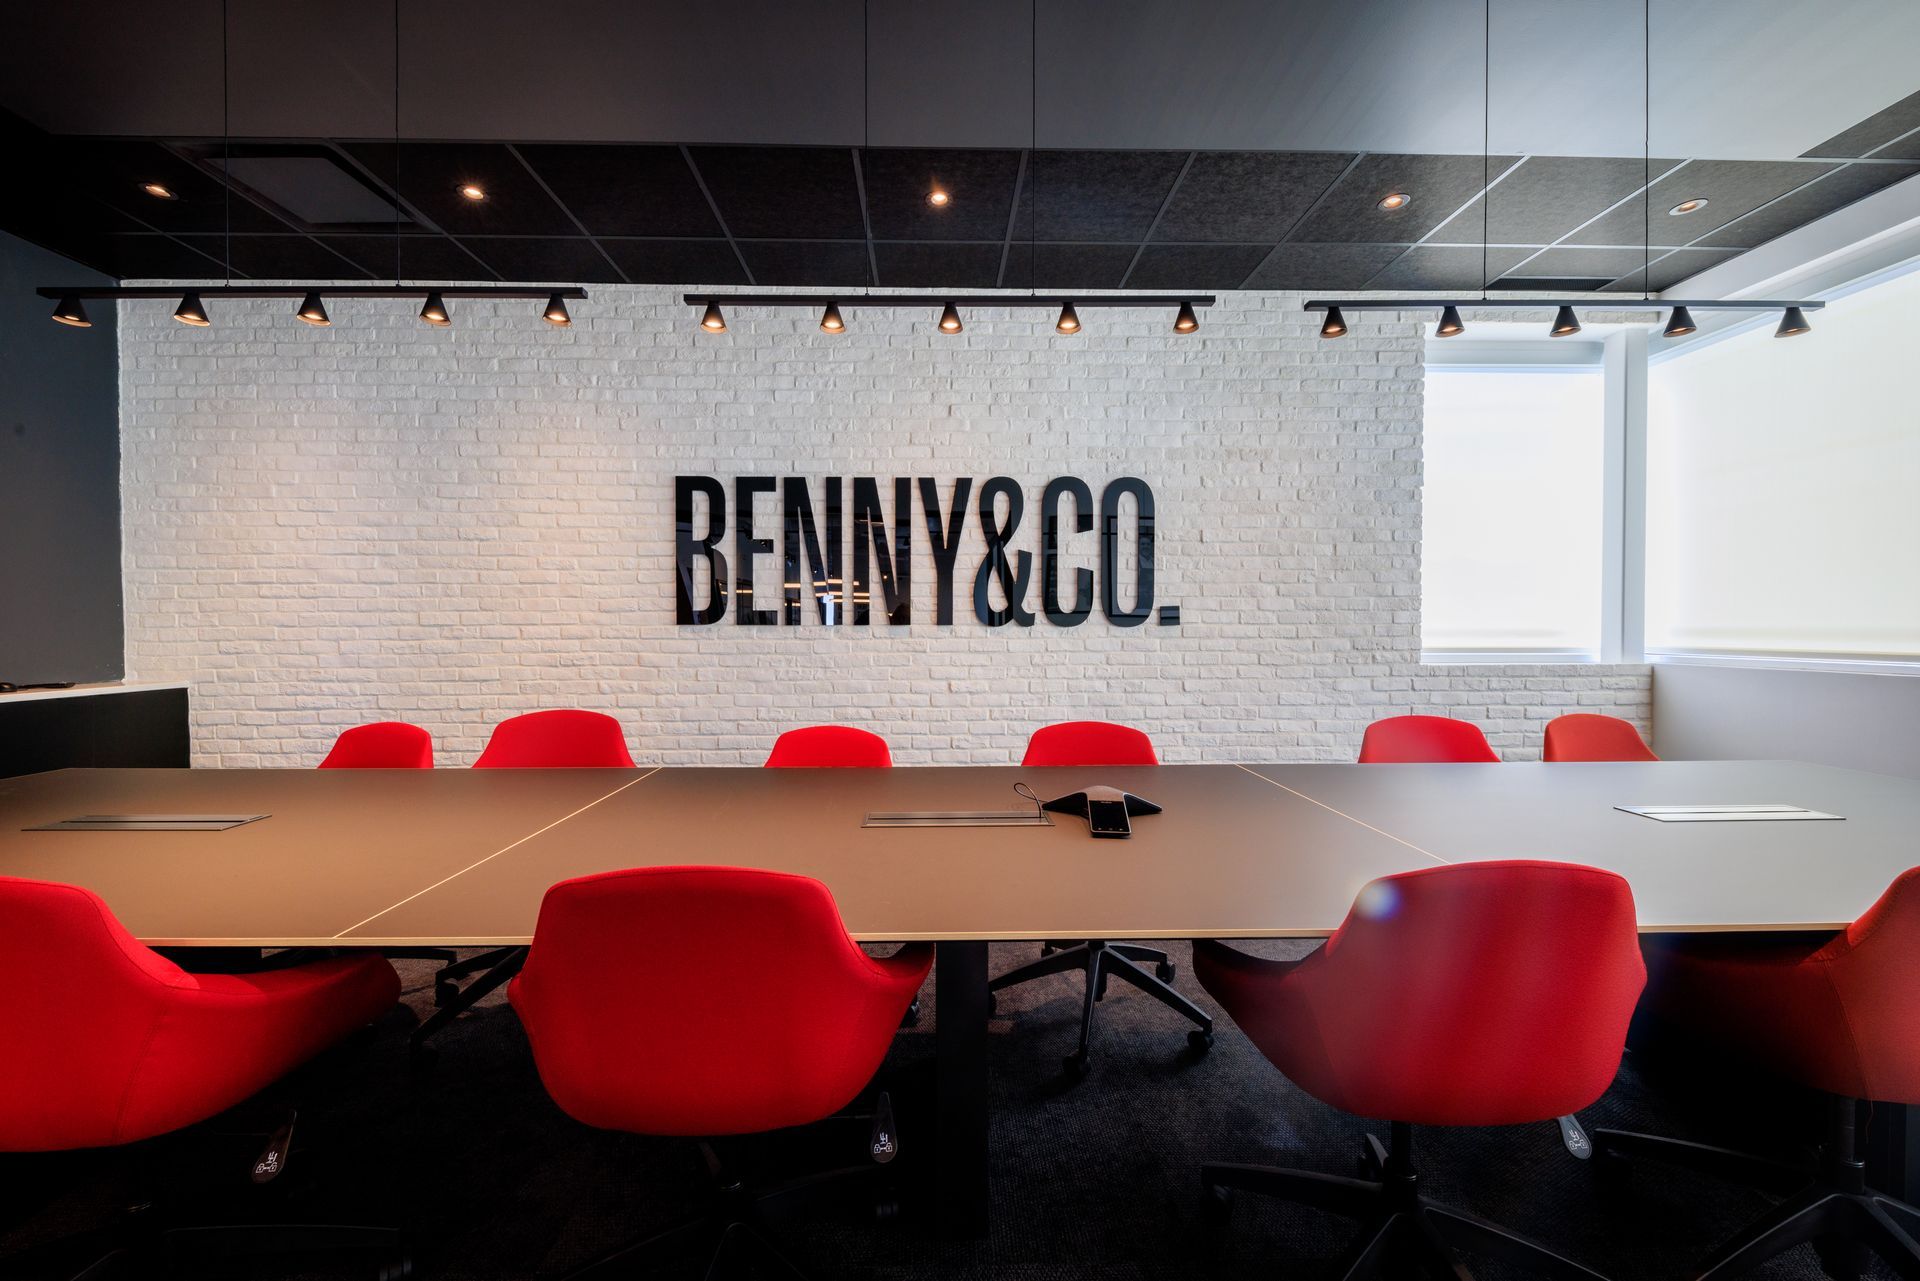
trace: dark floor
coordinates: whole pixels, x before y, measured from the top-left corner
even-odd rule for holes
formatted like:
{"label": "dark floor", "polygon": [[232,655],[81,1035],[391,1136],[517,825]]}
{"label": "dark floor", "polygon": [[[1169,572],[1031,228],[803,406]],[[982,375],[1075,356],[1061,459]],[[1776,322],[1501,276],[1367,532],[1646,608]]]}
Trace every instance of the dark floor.
{"label": "dark floor", "polygon": [[[781,1223],[782,1240],[815,1276],[854,1278],[1107,1279],[1337,1277],[1354,1228],[1324,1213],[1242,1196],[1224,1229],[1202,1223],[1196,1170],[1205,1158],[1295,1164],[1351,1174],[1364,1126],[1294,1089],[1224,1020],[1212,1053],[1196,1060],[1186,1049],[1182,1022],[1149,998],[1117,986],[1100,1008],[1092,1074],[1067,1086],[1059,1065],[1074,1036],[1078,978],[1060,976],[1003,994],[992,1036],[993,1233],[979,1243],[941,1241],[915,1192],[930,1155],[931,992],[920,1025],[901,1034],[885,1071],[900,1110],[902,1215],[889,1223],[823,1207]],[[693,1212],[705,1183],[692,1145],[588,1130],[563,1116],[542,1091],[517,1020],[496,996],[442,1035],[430,1066],[409,1065],[405,1035],[432,1004],[427,962],[402,962],[407,1004],[369,1036],[323,1058],[254,1111],[268,1116],[281,1099],[299,1105],[302,1147],[284,1179],[255,1200],[284,1200],[286,1217],[404,1223],[413,1233],[416,1277],[503,1280],[554,1277]],[[1552,1124],[1492,1130],[1418,1132],[1427,1192],[1529,1233],[1615,1278],[1681,1278],[1692,1261],[1767,1207],[1768,1199],[1697,1176],[1647,1167],[1611,1197],[1597,1189],[1590,1167],[1569,1157]],[[116,1207],[158,1189],[166,1201],[187,1198],[210,1171],[243,1186],[255,1145],[248,1138],[199,1138],[126,1152],[7,1158],[0,1168],[0,1278],[34,1275],[8,1253],[105,1221]],[[1802,1139],[1801,1107],[1775,1108],[1770,1097],[1704,1087],[1634,1058],[1582,1121],[1783,1150]],[[847,1124],[753,1149],[775,1174],[863,1159],[865,1128]],[[1752,1275],[1773,1279],[1822,1276],[1805,1248]],[[342,1258],[331,1271],[276,1271],[254,1263],[224,1276],[371,1276]],[[994,947],[995,973],[1038,954],[1030,944]],[[634,1269],[633,1276],[702,1276],[702,1259],[661,1270]],[[1185,945],[1176,945],[1181,987],[1213,1009],[1189,977]],[[1289,956],[1303,945],[1276,943],[1250,949]],[[1482,1281],[1517,1275],[1486,1265]]]}

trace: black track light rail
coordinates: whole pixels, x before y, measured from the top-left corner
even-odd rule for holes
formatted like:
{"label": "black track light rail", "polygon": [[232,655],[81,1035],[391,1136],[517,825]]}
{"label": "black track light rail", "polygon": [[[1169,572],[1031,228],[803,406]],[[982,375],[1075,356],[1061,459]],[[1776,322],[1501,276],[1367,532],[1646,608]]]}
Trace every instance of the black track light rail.
{"label": "black track light rail", "polygon": [[1770,311],[1792,308],[1808,311],[1824,308],[1824,301],[1709,300],[1612,298],[1594,295],[1570,297],[1544,295],[1538,298],[1500,299],[1425,297],[1417,298],[1313,299],[1303,304],[1306,311],[1324,311],[1335,308],[1345,311],[1377,310],[1406,311],[1436,310],[1451,307],[1463,309],[1553,309],[1572,307],[1588,311],[1658,312],[1678,307],[1700,310]]}
{"label": "black track light rail", "polygon": [[178,299],[188,293],[202,298],[283,299],[303,300],[314,293],[330,299],[420,298],[434,293],[445,299],[466,298],[543,301],[556,297],[568,300],[587,300],[588,292],[580,286],[451,286],[429,285],[387,286],[336,286],[315,284],[287,286],[194,286],[190,285],[115,287],[42,287],[36,291],[39,296],[56,300]]}
{"label": "black track light rail", "polygon": [[1211,295],[1101,295],[921,294],[734,294],[684,294],[684,302],[689,306],[758,307],[817,309],[831,303],[844,310],[863,307],[910,308],[941,308],[947,306],[984,309],[1057,310],[1070,304],[1077,309],[1105,307],[1120,308],[1177,308],[1183,304],[1196,308],[1212,307],[1217,299]]}

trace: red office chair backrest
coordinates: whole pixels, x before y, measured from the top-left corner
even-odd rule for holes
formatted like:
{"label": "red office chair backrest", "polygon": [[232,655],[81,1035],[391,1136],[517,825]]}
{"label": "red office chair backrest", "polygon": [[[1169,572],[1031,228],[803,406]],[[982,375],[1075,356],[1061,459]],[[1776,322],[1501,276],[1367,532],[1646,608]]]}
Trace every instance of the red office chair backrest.
{"label": "red office chair backrest", "polygon": [[509,994],[527,1030],[542,1081],[564,1112],[589,1125],[647,1134],[708,1136],[762,1131],[817,1121],[846,1105],[872,1077],[931,961],[930,949],[918,947],[884,960],[869,957],[849,938],[828,889],[811,878],[739,868],[658,867],[608,873],[561,882],[546,892],[527,962]]}
{"label": "red office chair backrest", "polygon": [[777,739],[764,766],[770,768],[886,768],[892,765],[889,747],[881,736],[855,727],[829,725],[800,728],[784,732]]}
{"label": "red office chair backrest", "polygon": [[1423,715],[1405,715],[1374,721],[1365,732],[1358,763],[1497,763],[1499,759],[1476,724],[1452,718]]}
{"label": "red office chair backrest", "polygon": [[474,763],[474,768],[633,768],[633,764],[619,721],[603,713],[571,709],[539,711],[516,716],[498,723],[480,757]]}
{"label": "red office chair backrest", "polygon": [[1034,767],[1074,766],[1083,767],[1157,765],[1159,761],[1151,740],[1144,732],[1122,725],[1097,721],[1079,721],[1049,725],[1036,730],[1031,737],[1022,762],[1023,766]]}
{"label": "red office chair backrest", "polygon": [[411,724],[402,722],[380,722],[353,727],[341,733],[318,769],[357,768],[431,769],[433,765],[432,739],[427,730]]}
{"label": "red office chair backrest", "polygon": [[1314,1044],[1295,1080],[1315,1095],[1356,1115],[1426,1124],[1496,1125],[1553,1118],[1588,1106],[1608,1088],[1619,1066],[1629,1021],[1645,980],[1630,886],[1613,872],[1574,865],[1531,861],[1495,861],[1434,867],[1383,878],[1364,887],[1339,931],[1288,976],[1299,992],[1294,1011],[1311,1017],[1286,1029],[1298,1052],[1302,1035]]}
{"label": "red office chair backrest", "polygon": [[1648,747],[1630,721],[1604,715],[1579,713],[1563,715],[1549,722],[1545,730],[1542,760],[1549,762],[1655,761],[1659,759]]}

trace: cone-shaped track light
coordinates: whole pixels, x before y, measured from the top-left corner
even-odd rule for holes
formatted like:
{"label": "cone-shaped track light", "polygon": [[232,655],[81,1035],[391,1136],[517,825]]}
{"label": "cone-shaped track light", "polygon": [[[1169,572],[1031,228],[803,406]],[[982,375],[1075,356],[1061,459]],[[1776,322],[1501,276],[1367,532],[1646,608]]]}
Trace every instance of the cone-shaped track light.
{"label": "cone-shaped track light", "polygon": [[952,302],[948,302],[944,307],[938,322],[938,327],[943,333],[954,334],[963,331],[963,326],[959,312]]}
{"label": "cone-shaped track light", "polygon": [[1581,326],[1573,307],[1564,304],[1558,310],[1550,332],[1551,337],[1569,336],[1580,332]]}
{"label": "cone-shaped track light", "polygon": [[439,292],[429,292],[418,317],[424,322],[435,327],[449,327],[451,323],[450,314]]}
{"label": "cone-shaped track light", "polygon": [[325,309],[321,295],[317,292],[310,292],[305,296],[296,312],[297,318],[307,324],[318,327],[330,326],[331,322]]}
{"label": "cone-shaped track light", "polygon": [[1781,322],[1775,332],[1775,337],[1792,337],[1809,332],[1811,327],[1800,306],[1789,306],[1784,310]]}
{"label": "cone-shaped track light", "polygon": [[1190,302],[1183,301],[1178,310],[1173,328],[1176,333],[1185,334],[1196,332],[1199,327],[1199,322],[1196,314]]}
{"label": "cone-shaped track light", "polygon": [[1319,332],[1322,338],[1336,338],[1345,336],[1349,330],[1339,306],[1329,306],[1324,320]]}
{"label": "cone-shaped track light", "polygon": [[723,333],[727,331],[726,321],[719,305],[713,302],[709,302],[705,309],[699,325],[706,331],[714,333]]}
{"label": "cone-shaped track light", "polygon": [[52,318],[58,323],[74,327],[92,327],[80,298],[68,294],[59,300],[52,314]]}
{"label": "cone-shaped track light", "polygon": [[1435,333],[1439,338],[1457,336],[1466,330],[1456,306],[1448,305],[1443,308]]}
{"label": "cone-shaped track light", "polygon": [[543,319],[552,325],[559,327],[571,326],[572,321],[564,300],[558,293],[550,296],[542,313]]}
{"label": "cone-shaped track light", "polygon": [[1668,339],[1681,337],[1696,331],[1697,327],[1686,305],[1676,305],[1673,309],[1668,322],[1661,335]]}
{"label": "cone-shaped track light", "polygon": [[197,293],[187,293],[183,298],[173,317],[177,322],[196,327],[206,327],[210,325],[210,320]]}
{"label": "cone-shaped track light", "polygon": [[842,334],[846,332],[846,326],[836,302],[830,301],[823,310],[819,327],[823,333],[834,334]]}
{"label": "cone-shaped track light", "polygon": [[1056,323],[1056,332],[1063,335],[1077,334],[1081,327],[1076,311],[1071,301],[1064,303]]}

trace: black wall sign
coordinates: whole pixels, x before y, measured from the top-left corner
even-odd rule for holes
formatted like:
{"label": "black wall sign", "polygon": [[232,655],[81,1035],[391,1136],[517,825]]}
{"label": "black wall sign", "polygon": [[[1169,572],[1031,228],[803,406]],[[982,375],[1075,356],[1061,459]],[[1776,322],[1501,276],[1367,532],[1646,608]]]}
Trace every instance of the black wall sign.
{"label": "black wall sign", "polygon": [[[726,619],[731,595],[733,621],[742,626],[801,625],[804,596],[810,596],[822,625],[870,625],[876,612],[893,626],[912,623],[913,479],[897,476],[891,483],[891,524],[877,477],[852,478],[850,514],[841,477],[825,478],[817,508],[812,484],[803,477],[742,476],[732,481],[732,527],[727,486],[710,476],[677,476],[675,482],[677,623],[706,626]],[[1155,505],[1151,487],[1140,478],[1122,477],[1108,483],[1096,501],[1091,485],[1076,477],[1059,477],[1046,484],[1038,503],[1038,557],[1018,546],[1027,503],[1021,485],[1008,477],[991,477],[975,491],[972,477],[956,478],[944,500],[937,481],[922,477],[916,485],[934,570],[933,621],[951,626],[962,541],[971,515],[981,530],[986,552],[970,576],[973,613],[986,627],[1031,626],[1040,615],[1056,627],[1077,627],[1093,614],[1097,586],[1101,614],[1116,627],[1138,627],[1155,614]],[[755,563],[776,554],[774,531],[755,526],[755,498],[779,494],[783,589],[778,609],[755,601]],[[1065,564],[1062,520],[1076,533],[1099,532],[1097,565]],[[1122,501],[1133,498],[1134,581],[1131,600],[1122,602]],[[1157,613],[1161,625],[1178,625],[1179,606],[1165,605]],[[851,575],[843,575],[843,548],[849,522],[852,536]],[[706,567],[704,597],[696,599],[701,561]],[[725,545],[731,527],[731,560]]]}

